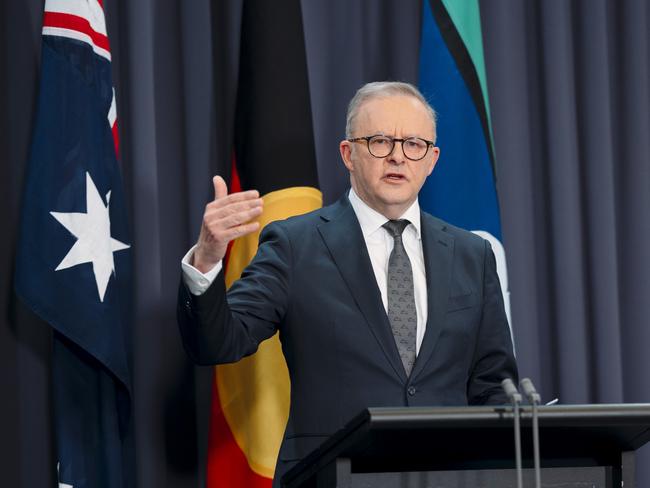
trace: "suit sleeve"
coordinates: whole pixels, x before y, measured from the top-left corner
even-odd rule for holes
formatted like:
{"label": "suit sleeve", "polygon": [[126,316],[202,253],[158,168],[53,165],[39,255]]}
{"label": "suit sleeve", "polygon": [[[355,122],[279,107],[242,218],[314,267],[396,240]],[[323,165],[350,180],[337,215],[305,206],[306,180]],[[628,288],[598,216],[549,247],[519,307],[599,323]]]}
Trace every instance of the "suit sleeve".
{"label": "suit sleeve", "polygon": [[483,303],[483,308],[473,360],[473,365],[468,383],[468,399],[470,404],[487,405],[504,404],[509,402],[500,385],[503,379],[510,378],[518,384],[518,373],[515,360],[510,330],[505,312],[499,278],[496,269],[496,263],[493,251],[488,241],[484,241]]}
{"label": "suit sleeve", "polygon": [[287,310],[291,272],[290,268],[291,244],[281,224],[275,223],[266,226],[261,235],[257,254],[228,292],[226,293],[223,269],[206,292],[198,296],[191,294],[181,278],[177,307],[177,317],[185,350],[193,361],[202,365],[230,363],[254,353],[262,341],[274,335]]}

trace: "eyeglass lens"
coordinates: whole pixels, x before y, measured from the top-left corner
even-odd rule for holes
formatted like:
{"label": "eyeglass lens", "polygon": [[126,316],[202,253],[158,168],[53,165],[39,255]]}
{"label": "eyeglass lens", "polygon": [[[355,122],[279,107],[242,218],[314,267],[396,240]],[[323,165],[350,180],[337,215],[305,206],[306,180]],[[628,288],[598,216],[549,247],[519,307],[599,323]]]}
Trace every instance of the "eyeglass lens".
{"label": "eyeglass lens", "polygon": [[[396,140],[386,136],[374,136],[368,140],[368,148],[371,155],[380,158],[385,157],[392,153]],[[428,148],[428,144],[424,141],[418,138],[413,137],[404,140],[400,140],[404,154],[408,158],[414,160],[422,159],[426,155]]]}

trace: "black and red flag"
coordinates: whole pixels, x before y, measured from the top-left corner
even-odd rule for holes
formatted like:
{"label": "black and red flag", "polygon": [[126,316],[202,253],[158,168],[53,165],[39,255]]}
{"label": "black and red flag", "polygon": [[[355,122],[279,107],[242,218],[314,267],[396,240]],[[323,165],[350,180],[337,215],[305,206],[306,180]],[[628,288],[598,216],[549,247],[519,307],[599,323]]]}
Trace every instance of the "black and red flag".
{"label": "black and red flag", "polygon": [[[239,70],[235,116],[234,160],[230,191],[257,189],[264,199],[264,213],[260,218],[261,228],[273,221],[314,210],[322,205],[322,196],[319,190],[303,28],[299,0],[290,0],[282,2],[245,1],[243,5]],[[208,460],[207,488],[229,487],[270,487],[289,410],[289,379],[286,365],[277,335],[260,345],[257,353],[231,365],[221,365],[215,368]],[[226,281],[228,286],[236,280],[256,252],[259,232],[237,240],[230,249],[226,264]]]}

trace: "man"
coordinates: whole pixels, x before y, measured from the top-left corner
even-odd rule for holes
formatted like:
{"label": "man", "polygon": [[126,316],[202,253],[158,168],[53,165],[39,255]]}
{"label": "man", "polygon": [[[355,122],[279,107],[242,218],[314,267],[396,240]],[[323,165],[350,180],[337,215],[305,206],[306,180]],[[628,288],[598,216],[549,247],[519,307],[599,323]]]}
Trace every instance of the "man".
{"label": "man", "polygon": [[[226,294],[221,264],[229,241],[258,229],[255,219],[262,212],[262,202],[255,190],[228,195],[224,180],[214,177],[215,199],[206,206],[198,243],[184,260],[178,312],[184,344],[189,355],[200,364],[233,362],[256,351],[259,343],[279,331],[291,381],[291,409],[276,469],[275,486],[290,467],[366,407],[495,404],[507,402],[500,388],[501,379],[518,377],[493,254],[487,241],[430,216],[419,209],[417,194],[438,160],[435,113],[415,87],[401,82],[369,83],[359,90],[349,105],[345,140],[340,143],[341,157],[350,174],[351,190],[336,203],[311,213],[268,225],[262,232],[257,255]],[[198,282],[212,283],[207,290]]]}

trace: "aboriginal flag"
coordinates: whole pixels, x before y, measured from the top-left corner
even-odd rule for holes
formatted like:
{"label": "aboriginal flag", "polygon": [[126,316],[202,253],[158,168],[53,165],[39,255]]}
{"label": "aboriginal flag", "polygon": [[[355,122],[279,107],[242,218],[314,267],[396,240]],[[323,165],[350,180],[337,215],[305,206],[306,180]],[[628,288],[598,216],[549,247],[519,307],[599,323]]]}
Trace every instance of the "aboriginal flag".
{"label": "aboriginal flag", "polygon": [[[273,221],[308,212],[322,206],[322,195],[319,191],[301,12],[299,0],[288,0],[283,2],[245,1],[243,6],[237,96],[235,115],[234,160],[230,186],[232,191],[258,189],[264,200],[264,212],[260,219],[261,227]],[[289,411],[289,376],[277,335],[261,344],[256,353],[234,364],[215,367],[208,454],[207,488],[270,487]],[[231,285],[256,253],[259,233],[236,240],[230,249],[226,263],[226,285]]]}

